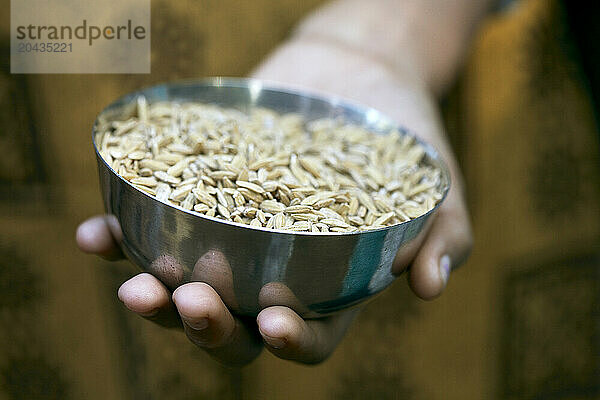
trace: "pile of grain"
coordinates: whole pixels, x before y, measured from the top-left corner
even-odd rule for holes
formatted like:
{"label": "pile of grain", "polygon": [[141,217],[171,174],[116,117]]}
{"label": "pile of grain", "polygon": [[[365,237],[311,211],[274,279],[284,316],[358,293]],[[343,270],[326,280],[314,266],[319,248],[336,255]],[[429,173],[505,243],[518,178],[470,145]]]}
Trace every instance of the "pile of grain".
{"label": "pile of grain", "polygon": [[442,197],[440,190],[441,171],[424,162],[424,148],[410,136],[394,132],[387,135],[376,135],[358,126],[331,119],[316,120],[307,123],[297,114],[282,115],[266,109],[255,109],[248,115],[235,110],[197,103],[158,102],[150,105],[140,96],[132,116],[124,120],[98,120],[96,142],[101,156],[120,175],[134,186],[164,202],[196,213],[252,226],[294,231],[325,232],[352,232],[397,224],[418,217],[433,208]]}

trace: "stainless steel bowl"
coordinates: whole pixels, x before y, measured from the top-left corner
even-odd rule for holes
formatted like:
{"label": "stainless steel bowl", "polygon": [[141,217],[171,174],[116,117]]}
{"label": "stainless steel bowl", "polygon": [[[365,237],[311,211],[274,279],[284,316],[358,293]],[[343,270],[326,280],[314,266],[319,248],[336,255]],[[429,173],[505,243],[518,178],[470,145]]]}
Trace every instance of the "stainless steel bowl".
{"label": "stainless steel bowl", "polygon": [[[365,232],[320,234],[301,232],[287,232],[251,227],[204,216],[161,202],[134,187],[116,173],[101,157],[96,146],[94,126],[93,137],[99,171],[100,185],[107,214],[115,214],[122,228],[122,250],[133,263],[162,280],[171,290],[188,281],[202,281],[211,285],[234,313],[255,316],[262,308],[273,305],[290,306],[301,315],[310,318],[330,314],[356,304],[383,290],[395,279],[390,269],[395,258],[408,265],[420,245],[428,226],[426,222],[436,211],[439,206],[419,218],[393,226]],[[308,120],[326,117],[339,117],[382,134],[398,126],[391,120],[376,110],[343,101],[265,84],[261,81],[248,79],[215,78],[203,80],[174,82],[147,88],[124,96],[107,107],[101,114],[113,119],[129,110],[137,96],[144,95],[149,102],[174,100],[212,103],[245,111],[255,107],[265,107],[281,112],[297,112]],[[432,147],[422,142],[426,150],[426,161],[442,170],[442,190],[445,197],[450,185],[447,167]]]}

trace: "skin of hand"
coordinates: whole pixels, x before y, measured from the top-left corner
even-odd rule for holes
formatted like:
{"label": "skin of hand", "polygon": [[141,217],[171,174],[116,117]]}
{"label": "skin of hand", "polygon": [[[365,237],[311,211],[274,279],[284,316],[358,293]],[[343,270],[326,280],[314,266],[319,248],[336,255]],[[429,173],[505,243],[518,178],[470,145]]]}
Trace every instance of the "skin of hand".
{"label": "skin of hand", "polygon": [[[254,73],[254,77],[282,82],[352,99],[384,112],[436,147],[450,168],[452,187],[430,228],[420,248],[416,248],[413,263],[396,262],[392,270],[398,276],[408,269],[408,283],[418,297],[428,300],[439,296],[445,287],[451,271],[465,260],[472,245],[471,230],[463,193],[463,182],[453,154],[445,139],[434,100],[449,85],[467,47],[472,31],[489,6],[485,1],[465,0],[456,1],[422,0],[403,1],[377,0],[366,2],[358,0],[343,0],[330,3],[305,20],[289,41],[276,50]],[[125,282],[118,291],[119,298],[127,308],[145,318],[165,327],[181,326],[190,340],[220,362],[232,366],[242,366],[253,360],[264,346],[277,357],[307,364],[321,363],[332,353],[358,312],[356,308],[322,319],[304,320],[290,308],[281,306],[266,306],[255,319],[233,316],[215,289],[206,283],[194,282],[181,285],[172,293],[155,277],[147,273],[142,273]],[[96,216],[82,223],[77,230],[76,239],[81,250],[112,260],[122,257],[118,246],[122,235],[114,216]]]}

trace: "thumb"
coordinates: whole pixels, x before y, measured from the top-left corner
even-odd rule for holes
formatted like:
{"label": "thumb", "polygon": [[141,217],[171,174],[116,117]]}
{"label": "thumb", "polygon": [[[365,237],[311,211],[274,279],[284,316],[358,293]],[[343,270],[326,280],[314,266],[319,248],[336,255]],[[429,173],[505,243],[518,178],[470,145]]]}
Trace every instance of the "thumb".
{"label": "thumb", "polygon": [[417,296],[425,300],[433,299],[442,293],[447,284],[451,270],[465,261],[472,247],[472,234],[468,214],[461,197],[456,191],[450,193],[444,204],[440,207],[439,212],[424,243],[416,257],[410,269],[408,279],[410,287]]}

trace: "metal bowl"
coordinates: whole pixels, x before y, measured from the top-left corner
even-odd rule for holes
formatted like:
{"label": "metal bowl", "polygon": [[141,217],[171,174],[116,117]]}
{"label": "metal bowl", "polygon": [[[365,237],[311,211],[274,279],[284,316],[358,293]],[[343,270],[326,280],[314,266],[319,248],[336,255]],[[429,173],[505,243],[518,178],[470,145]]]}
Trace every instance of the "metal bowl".
{"label": "metal bowl", "polygon": [[[122,229],[122,250],[133,263],[157,277],[170,289],[191,281],[202,281],[211,285],[233,312],[254,317],[262,308],[274,305],[289,306],[304,317],[311,318],[330,314],[356,304],[383,290],[393,281],[392,266],[393,261],[409,264],[419,247],[428,227],[427,220],[435,213],[441,202],[428,213],[410,221],[375,230],[350,233],[318,233],[279,231],[263,228],[257,228],[208,217],[164,203],[137,189],[116,173],[99,154],[95,141],[96,123],[93,132],[102,195],[107,213],[115,215]],[[108,106],[100,115],[115,119],[127,113],[137,97],[143,95],[149,101],[194,101],[214,104],[246,111],[254,107],[265,107],[280,112],[294,112],[303,115],[307,121],[325,117],[339,117],[382,134],[398,127],[392,120],[375,110],[341,100],[274,86],[250,79],[213,78],[204,80],[184,81],[159,85],[128,94]],[[426,150],[425,161],[442,169],[441,189],[445,198],[450,186],[448,169],[433,148],[419,140]],[[404,129],[398,129],[404,134],[410,134]]]}

